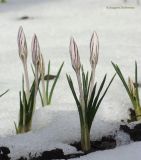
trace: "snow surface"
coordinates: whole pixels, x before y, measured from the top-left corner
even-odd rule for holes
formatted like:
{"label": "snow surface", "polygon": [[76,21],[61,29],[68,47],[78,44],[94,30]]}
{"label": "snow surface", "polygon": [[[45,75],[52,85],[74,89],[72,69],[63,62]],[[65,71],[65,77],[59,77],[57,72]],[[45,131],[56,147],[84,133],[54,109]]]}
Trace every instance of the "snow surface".
{"label": "snow surface", "polygon": [[[134,76],[134,61],[137,60],[139,69],[141,66],[140,60],[141,44],[141,7],[137,4],[135,0],[129,0],[125,5],[122,0],[62,0],[7,0],[8,2],[4,4],[0,4],[0,74],[0,92],[11,89],[6,95],[0,99],[0,145],[10,146],[12,160],[22,155],[27,155],[28,150],[32,151],[32,154],[49,149],[52,149],[56,147],[63,148],[65,153],[72,153],[77,150],[67,144],[80,139],[79,120],[76,106],[66,79],[66,73],[72,75],[75,82],[76,80],[74,72],[71,66],[68,49],[70,36],[74,36],[78,44],[82,63],[83,63],[85,68],[89,69],[89,42],[92,32],[95,31],[99,34],[100,48],[100,52],[99,63],[97,69],[97,81],[101,81],[105,73],[108,73],[108,81],[114,73],[114,69],[112,68],[111,61],[118,63],[126,75]],[[33,120],[33,130],[27,134],[19,135],[15,135],[14,120],[16,123],[18,119],[19,103],[19,91],[21,87],[21,82],[23,69],[18,55],[17,46],[17,32],[20,25],[23,26],[27,39],[29,51],[29,63],[31,62],[31,56],[30,47],[33,34],[37,34],[46,63],[51,60],[52,73],[55,74],[63,60],[65,65],[57,85],[52,101],[52,105],[42,108],[38,96],[37,107]],[[120,124],[120,119],[128,119],[128,108],[132,107],[127,95],[118,77],[116,77],[97,114],[93,124],[91,133],[92,139],[98,139],[105,135],[114,134]],[[124,145],[129,142],[129,137],[123,133],[119,133],[117,139],[119,147],[115,149],[93,153],[79,159],[120,160],[133,159],[140,160],[141,141],[128,145]],[[28,16],[32,18],[28,20],[18,20],[23,16]],[[113,9],[111,7],[126,7],[134,7],[134,9],[127,8]],[[29,64],[30,78],[32,80],[33,76]],[[139,74],[139,81],[141,81],[141,74]]]}

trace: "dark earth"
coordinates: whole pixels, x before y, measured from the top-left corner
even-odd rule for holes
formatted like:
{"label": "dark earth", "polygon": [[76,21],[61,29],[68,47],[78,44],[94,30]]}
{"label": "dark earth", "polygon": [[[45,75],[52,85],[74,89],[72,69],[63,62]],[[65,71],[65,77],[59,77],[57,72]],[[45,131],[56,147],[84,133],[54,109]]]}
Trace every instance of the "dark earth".
{"label": "dark earth", "polygon": [[122,125],[120,126],[120,130],[122,130],[126,133],[129,134],[131,140],[136,141],[141,141],[141,122],[140,124],[136,124],[134,127],[134,128],[131,129],[131,128],[126,125]]}

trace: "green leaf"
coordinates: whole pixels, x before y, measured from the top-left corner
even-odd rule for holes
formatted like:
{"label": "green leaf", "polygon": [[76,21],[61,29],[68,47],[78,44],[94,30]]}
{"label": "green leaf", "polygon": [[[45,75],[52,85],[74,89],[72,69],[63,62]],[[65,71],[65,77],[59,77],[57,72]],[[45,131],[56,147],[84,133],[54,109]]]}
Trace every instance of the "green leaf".
{"label": "green leaf", "polygon": [[20,133],[19,132],[16,122],[14,122],[15,130],[16,130],[16,134]]}
{"label": "green leaf", "polygon": [[3,93],[0,95],[0,97],[1,97],[9,91],[9,89],[7,90]]}
{"label": "green leaf", "polygon": [[88,99],[88,95],[89,91],[88,93],[89,86],[89,82],[88,84],[89,78],[89,73],[87,72],[86,76],[86,80],[87,92],[87,97]]}
{"label": "green leaf", "polygon": [[82,83],[83,81],[82,85],[83,83],[83,88],[84,98],[85,106],[87,106],[88,93],[87,89],[88,89],[87,76],[86,74],[86,77],[83,69],[83,66],[82,68]]}
{"label": "green leaf", "polygon": [[88,121],[88,126],[89,130],[90,130],[93,120],[95,116],[97,109],[96,111],[96,106],[101,92],[104,86],[106,79],[107,76],[106,73],[103,79],[103,81],[102,81],[96,96],[93,100],[92,107],[90,107],[87,115]]}
{"label": "green leaf", "polygon": [[[94,105],[91,110],[91,114],[92,113],[90,117],[88,127],[89,125],[89,130],[90,130],[93,120],[98,109],[100,105],[108,90],[116,75],[116,73],[112,78],[105,90],[102,96],[99,101],[98,101],[96,105],[94,103]],[[101,89],[100,93],[102,91]],[[104,83],[105,83],[105,82],[104,81]],[[103,87],[102,86],[102,88],[103,88]],[[99,99],[99,98],[98,97],[98,99]]]}
{"label": "green leaf", "polygon": [[39,89],[39,93],[41,101],[42,106],[44,106],[44,104],[42,94],[40,88]]}
{"label": "green leaf", "polygon": [[[41,78],[41,77],[40,75],[38,82],[38,86],[39,94],[41,101],[42,106],[44,106],[42,94],[40,89],[39,85]],[[35,78],[35,73],[32,65],[31,64],[32,71],[34,75]]]}
{"label": "green leaf", "polygon": [[44,76],[44,80],[52,80],[56,78],[56,75],[53,75],[49,74],[51,75],[46,75]]}
{"label": "green leaf", "polygon": [[29,110],[28,108],[28,113],[27,118],[28,116],[27,121],[29,121],[33,118],[32,117],[35,107],[35,103],[34,105],[35,101],[35,79],[32,85],[31,90],[31,91],[28,103]]}
{"label": "green leaf", "polygon": [[31,64],[31,68],[34,76],[35,78],[35,72],[33,66]]}
{"label": "green leaf", "polygon": [[[41,75],[38,80],[38,84],[36,84],[39,86],[36,85],[35,80],[34,80],[30,89],[30,93],[27,98],[26,94],[24,90],[24,79],[22,79],[22,95],[20,91],[19,95],[20,99],[20,104],[19,119],[18,126],[16,126],[16,129],[15,127],[17,133],[21,133],[26,132],[30,130],[30,127],[29,127],[32,121],[33,113],[35,109],[35,102],[36,94],[38,94],[34,92],[38,92],[36,90],[36,86],[38,88],[37,89],[39,88],[40,81],[41,79]],[[34,71],[32,67],[33,73],[34,75]]]}
{"label": "green leaf", "polygon": [[98,99],[103,88],[106,80],[107,74],[105,74],[105,75],[102,82],[101,83],[100,87],[97,94],[93,103],[93,106],[96,106]]}
{"label": "green leaf", "polygon": [[73,83],[71,78],[68,74],[67,76],[66,74],[68,82],[73,95],[77,105],[79,108],[81,106],[76,94],[75,90],[74,89]]}
{"label": "green leaf", "polygon": [[135,60],[135,86],[134,84],[135,88],[136,95],[137,97],[136,96],[137,99],[137,105],[140,106],[139,92],[138,89],[138,73],[137,66],[137,62]]}
{"label": "green leaf", "polygon": [[[49,79],[47,79],[46,84],[46,93],[47,103],[49,103]],[[49,60],[48,66],[48,70],[47,74],[50,75],[50,62]]]}
{"label": "green leaf", "polygon": [[21,92],[19,93],[20,101],[20,106],[19,119],[19,127],[24,126],[24,117],[25,119],[24,114],[24,106],[22,102],[21,96]]}
{"label": "green leaf", "polygon": [[102,101],[108,90],[116,75],[115,73],[114,75],[109,83],[102,96],[98,102],[96,108],[97,110]]}
{"label": "green leaf", "polygon": [[49,96],[49,103],[50,105],[51,101],[54,89],[60,75],[62,68],[64,64],[64,62],[63,62],[59,69],[55,79],[51,88],[51,90]]}
{"label": "green leaf", "polygon": [[25,107],[24,106],[25,110],[25,115],[27,113],[29,108],[28,109],[28,105],[26,95],[25,91],[23,91],[23,103]]}
{"label": "green leaf", "polygon": [[93,88],[92,92],[90,96],[90,99],[88,105],[88,112],[91,107],[92,107],[93,101],[95,98],[96,88],[97,84],[96,82]]}
{"label": "green leaf", "polygon": [[83,124],[84,122],[82,109],[81,105],[77,97],[73,84],[71,77],[69,75],[65,75],[67,76],[68,83],[72,92],[74,98],[77,105],[78,110],[80,119],[80,123]]}
{"label": "green leaf", "polygon": [[130,92],[129,88],[126,82],[120,69],[117,64],[116,66],[112,61],[112,64],[115,70],[122,82],[128,94],[133,105],[135,105],[134,100],[134,98]]}

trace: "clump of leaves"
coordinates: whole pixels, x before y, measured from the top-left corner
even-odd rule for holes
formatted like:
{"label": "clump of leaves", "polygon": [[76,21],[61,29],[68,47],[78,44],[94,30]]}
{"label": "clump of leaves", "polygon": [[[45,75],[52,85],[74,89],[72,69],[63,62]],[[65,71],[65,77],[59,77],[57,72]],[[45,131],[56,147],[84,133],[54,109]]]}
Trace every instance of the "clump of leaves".
{"label": "clump of leaves", "polygon": [[[35,90],[36,86],[35,85],[35,80],[32,85],[30,91],[30,95],[29,93],[28,98],[24,89],[24,88],[23,86],[22,93],[21,92],[19,93],[20,103],[19,119],[18,125],[17,126],[15,122],[16,133],[18,133],[16,134],[23,133],[30,131],[32,126],[32,119],[35,107],[35,97],[36,99],[35,93],[36,95]],[[24,83],[23,81],[23,85],[24,87]]]}
{"label": "clump of leaves", "polygon": [[137,62],[135,62],[135,79],[133,83],[133,81],[129,76],[128,81],[127,83],[118,65],[113,63],[112,61],[112,64],[114,68],[122,82],[124,86],[131,101],[135,111],[136,119],[137,120],[141,120],[141,109],[139,95],[138,86],[139,88],[138,81],[138,71]]}
{"label": "clump of leaves", "polygon": [[97,91],[97,83],[94,82],[95,76],[95,72],[98,60],[99,50],[99,43],[97,35],[95,31],[91,38],[90,45],[90,60],[91,68],[91,72],[90,76],[88,72],[85,73],[80,61],[77,44],[75,42],[73,38],[71,39],[70,44],[70,54],[71,58],[72,66],[76,74],[79,90],[79,99],[78,97],[75,90],[72,79],[70,75],[67,75],[67,79],[71,90],[77,105],[80,120],[81,136],[81,147],[84,152],[88,152],[91,148],[90,139],[90,133],[92,124],[98,109],[111,84],[115,76],[115,74],[102,94],[102,91],[105,84],[107,75],[105,75]]}
{"label": "clump of leaves", "polygon": [[[34,35],[32,42],[32,60],[34,65],[35,71],[35,79],[33,82],[31,87],[30,87],[28,75],[27,59],[28,53],[26,40],[24,32],[22,27],[19,28],[18,37],[18,42],[19,52],[19,56],[22,62],[24,70],[24,77],[22,83],[23,85],[22,90],[19,95],[20,100],[20,104],[19,119],[18,125],[17,126],[15,122],[15,126],[17,134],[27,132],[31,130],[32,124],[32,119],[36,104],[36,97],[40,80],[38,75],[39,69],[39,63],[40,49],[37,37]],[[25,79],[26,84],[26,88],[24,84],[24,79]]]}
{"label": "clump of leaves", "polygon": [[[48,73],[45,77],[45,66],[43,56],[41,53],[40,48],[40,46],[36,35],[33,36],[32,45],[31,44],[32,56],[32,60],[34,67],[34,69],[32,66],[32,72],[33,70],[35,80],[33,82],[31,88],[30,86],[29,79],[27,62],[28,52],[26,40],[26,38],[22,27],[19,28],[18,36],[18,40],[19,56],[23,65],[24,71],[24,76],[25,84],[25,86],[23,82],[23,87],[21,92],[20,93],[20,102],[19,121],[17,126],[15,122],[16,132],[18,133],[22,133],[27,132],[31,130],[32,123],[32,119],[34,111],[36,107],[36,96],[38,91],[38,89],[39,91],[42,103],[43,106],[48,105],[51,103],[53,92],[59,77],[64,63],[63,62],[59,69],[56,76],[50,75],[50,62],[49,60],[48,67]],[[51,87],[51,89],[49,92],[49,81],[50,79],[54,79],[54,81]],[[39,89],[39,86],[40,80],[42,84],[42,92]],[[45,84],[45,80],[46,82],[46,87]]]}

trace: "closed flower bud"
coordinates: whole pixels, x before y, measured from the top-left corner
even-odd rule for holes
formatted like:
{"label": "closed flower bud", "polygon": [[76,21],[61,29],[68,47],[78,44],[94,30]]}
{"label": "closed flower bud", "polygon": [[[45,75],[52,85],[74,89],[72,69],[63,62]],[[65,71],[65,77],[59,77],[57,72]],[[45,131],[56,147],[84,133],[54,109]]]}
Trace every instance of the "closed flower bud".
{"label": "closed flower bud", "polygon": [[39,66],[40,52],[40,48],[38,40],[36,35],[34,35],[32,40],[32,44],[31,48],[32,52],[32,60],[35,67]]}
{"label": "closed flower bud", "polygon": [[78,50],[77,44],[75,42],[73,38],[71,38],[70,43],[70,47],[69,48],[71,60],[72,65],[73,69],[77,72],[80,71],[81,64],[79,55]]}
{"label": "closed flower bud", "polygon": [[135,97],[136,97],[135,91],[135,87],[133,82],[129,76],[128,81],[128,86],[131,94]]}
{"label": "closed flower bud", "polygon": [[44,55],[40,54],[39,59],[39,71],[41,75],[44,75],[45,73],[45,68],[43,56]]}
{"label": "closed flower bud", "polygon": [[95,68],[98,62],[99,50],[99,42],[98,37],[96,32],[94,32],[91,38],[90,43],[90,62],[92,69],[94,67]]}
{"label": "closed flower bud", "polygon": [[20,27],[18,33],[17,41],[18,41],[19,56],[23,63],[25,63],[27,61],[27,57],[28,53],[27,48],[26,38],[22,27]]}

